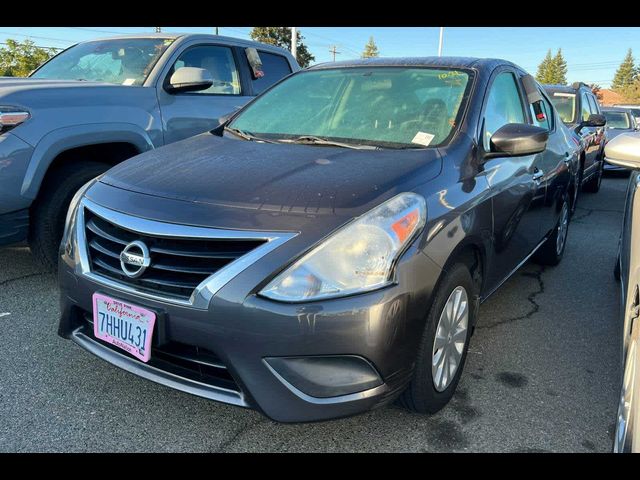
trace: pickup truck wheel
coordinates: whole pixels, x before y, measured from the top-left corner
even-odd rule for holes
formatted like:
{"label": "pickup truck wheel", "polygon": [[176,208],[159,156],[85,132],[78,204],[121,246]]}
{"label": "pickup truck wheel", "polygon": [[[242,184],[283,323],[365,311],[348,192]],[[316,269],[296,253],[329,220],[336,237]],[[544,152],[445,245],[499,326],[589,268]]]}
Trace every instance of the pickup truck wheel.
{"label": "pickup truck wheel", "polygon": [[533,258],[537,263],[553,266],[558,265],[562,259],[566,244],[570,219],[570,209],[568,201],[565,195],[562,205],[559,219],[552,233],[536,253]]}
{"label": "pickup truck wheel", "polygon": [[31,209],[30,227],[28,237],[28,243],[36,261],[48,270],[54,270],[57,266],[59,247],[63,232],[66,215],[71,200],[79,188],[89,181],[107,170],[110,166],[99,162],[84,162],[64,165],[56,170],[48,177]]}
{"label": "pickup truck wheel", "polygon": [[455,264],[446,275],[435,293],[434,300],[428,315],[418,354],[412,379],[399,399],[401,405],[410,410],[420,413],[435,413],[444,407],[454,394],[464,366],[473,325],[477,314],[476,308],[474,283],[467,267],[462,264]]}

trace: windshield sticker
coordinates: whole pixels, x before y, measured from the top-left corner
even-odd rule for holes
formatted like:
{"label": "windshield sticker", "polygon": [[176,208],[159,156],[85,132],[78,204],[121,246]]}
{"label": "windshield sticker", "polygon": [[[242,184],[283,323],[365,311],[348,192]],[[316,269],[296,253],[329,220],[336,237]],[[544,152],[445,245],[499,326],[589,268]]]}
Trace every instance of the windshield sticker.
{"label": "windshield sticker", "polygon": [[128,78],[123,81],[122,85],[126,85],[129,86],[134,84],[136,80],[135,78]]}
{"label": "windshield sticker", "polygon": [[428,146],[434,138],[435,136],[431,134],[424,132],[419,131],[414,137],[412,141],[412,143],[419,144],[424,146]]}

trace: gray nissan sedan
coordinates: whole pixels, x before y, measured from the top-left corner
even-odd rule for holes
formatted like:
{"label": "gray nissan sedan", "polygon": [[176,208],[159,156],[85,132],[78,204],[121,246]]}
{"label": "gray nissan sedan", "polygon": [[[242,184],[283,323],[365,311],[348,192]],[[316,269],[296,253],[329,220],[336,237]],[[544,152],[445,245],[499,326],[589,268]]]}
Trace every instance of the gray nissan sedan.
{"label": "gray nissan sedan", "polygon": [[323,64],[291,75],[258,97],[212,131],[129,159],[83,187],[72,201],[68,214],[59,265],[62,313],[58,332],[102,359],[145,378],[210,399],[258,409],[274,420],[291,422],[326,419],[359,413],[400,398],[406,407],[418,412],[437,412],[451,399],[460,378],[480,304],[530,258],[551,266],[560,263],[564,252],[576,187],[577,146],[540,85],[519,67],[501,59],[442,58],[378,59]]}

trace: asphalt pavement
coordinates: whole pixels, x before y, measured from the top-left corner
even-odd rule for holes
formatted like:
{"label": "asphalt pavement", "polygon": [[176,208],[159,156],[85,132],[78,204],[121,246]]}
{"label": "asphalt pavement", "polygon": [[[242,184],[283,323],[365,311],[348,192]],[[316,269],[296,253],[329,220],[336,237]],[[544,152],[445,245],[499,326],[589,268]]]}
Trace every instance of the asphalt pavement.
{"label": "asphalt pavement", "polygon": [[305,424],[278,424],[251,410],[220,404],[160,386],[113,367],[56,334],[59,309],[55,275],[44,273],[34,262],[26,246],[0,249],[0,452],[144,452],[148,451],[231,452],[366,452],[375,451],[406,452],[468,451],[515,452],[562,451],[576,452],[611,451],[619,381],[619,290],[613,272],[627,177],[606,177],[598,194],[581,194],[578,209],[570,225],[567,249],[562,263],[556,268],[527,264],[481,307],[478,327],[471,341],[468,359],[456,396],[447,407],[434,416],[415,415],[393,405],[347,419]]}

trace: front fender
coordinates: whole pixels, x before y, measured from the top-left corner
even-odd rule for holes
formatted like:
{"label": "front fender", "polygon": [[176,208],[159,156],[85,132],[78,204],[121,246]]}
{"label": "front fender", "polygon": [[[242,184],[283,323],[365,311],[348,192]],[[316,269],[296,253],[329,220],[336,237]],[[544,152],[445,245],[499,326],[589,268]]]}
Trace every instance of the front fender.
{"label": "front fender", "polygon": [[140,153],[153,149],[154,146],[147,132],[135,124],[117,122],[113,123],[87,124],[60,128],[52,131],[43,137],[36,146],[32,155],[24,177],[21,189],[21,195],[32,200],[36,197],[43,179],[49,167],[55,158],[62,152],[79,147],[99,144],[114,143],[129,143],[135,146]]}

